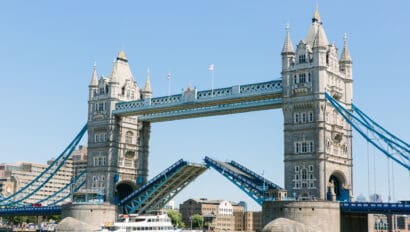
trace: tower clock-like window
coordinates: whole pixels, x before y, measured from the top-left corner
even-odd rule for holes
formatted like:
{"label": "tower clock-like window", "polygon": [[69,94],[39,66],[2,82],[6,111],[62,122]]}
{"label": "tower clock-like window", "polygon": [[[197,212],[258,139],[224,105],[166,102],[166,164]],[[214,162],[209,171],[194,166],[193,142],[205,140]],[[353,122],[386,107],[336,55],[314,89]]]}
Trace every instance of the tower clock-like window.
{"label": "tower clock-like window", "polygon": [[304,53],[303,55],[299,55],[298,58],[299,63],[306,63],[306,57]]}
{"label": "tower clock-like window", "polygon": [[126,132],[125,139],[125,143],[132,144],[133,142],[133,133],[131,131],[127,131],[129,132]]}

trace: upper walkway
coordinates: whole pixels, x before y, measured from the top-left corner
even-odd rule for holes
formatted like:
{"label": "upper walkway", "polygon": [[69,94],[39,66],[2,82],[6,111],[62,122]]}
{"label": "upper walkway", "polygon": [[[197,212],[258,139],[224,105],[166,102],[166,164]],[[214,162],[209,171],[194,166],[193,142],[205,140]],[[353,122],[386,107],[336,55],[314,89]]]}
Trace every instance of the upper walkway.
{"label": "upper walkway", "polygon": [[167,121],[190,118],[220,115],[261,110],[280,108],[282,105],[282,80],[275,80],[273,81],[242,85],[238,85],[226,88],[221,88],[212,90],[198,91],[195,89],[189,88],[181,94],[161,97],[144,99],[135,101],[125,102],[120,102],[116,104],[116,108],[113,113],[120,116],[138,115],[140,120],[154,122]]}

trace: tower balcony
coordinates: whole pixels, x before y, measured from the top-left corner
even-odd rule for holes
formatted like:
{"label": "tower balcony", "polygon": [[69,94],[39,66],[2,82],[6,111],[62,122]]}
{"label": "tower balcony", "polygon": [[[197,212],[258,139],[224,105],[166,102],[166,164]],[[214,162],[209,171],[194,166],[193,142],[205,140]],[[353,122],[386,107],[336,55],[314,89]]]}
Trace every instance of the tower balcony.
{"label": "tower balcony", "polygon": [[330,86],[329,89],[331,91],[329,91],[333,98],[337,99],[335,100],[340,100],[343,95],[343,91],[342,88],[335,86]]}
{"label": "tower balcony", "polygon": [[344,132],[343,131],[343,127],[340,125],[331,125],[331,136],[333,140],[339,142],[337,143],[341,142],[341,141],[343,137]]}
{"label": "tower balcony", "polygon": [[304,94],[308,93],[309,88],[311,88],[311,83],[297,83],[293,85],[293,94]]}

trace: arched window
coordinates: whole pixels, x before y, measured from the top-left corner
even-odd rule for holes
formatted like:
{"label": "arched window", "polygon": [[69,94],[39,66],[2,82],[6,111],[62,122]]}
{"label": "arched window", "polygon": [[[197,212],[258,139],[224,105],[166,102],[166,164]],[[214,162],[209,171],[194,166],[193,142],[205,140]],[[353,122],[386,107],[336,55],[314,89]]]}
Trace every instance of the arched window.
{"label": "arched window", "polygon": [[132,144],[133,142],[133,133],[131,131],[127,131],[126,134],[125,139],[125,143]]}
{"label": "arched window", "polygon": [[135,156],[134,152],[130,151],[128,151],[125,155],[124,162],[124,166],[127,167],[134,167],[134,156]]}

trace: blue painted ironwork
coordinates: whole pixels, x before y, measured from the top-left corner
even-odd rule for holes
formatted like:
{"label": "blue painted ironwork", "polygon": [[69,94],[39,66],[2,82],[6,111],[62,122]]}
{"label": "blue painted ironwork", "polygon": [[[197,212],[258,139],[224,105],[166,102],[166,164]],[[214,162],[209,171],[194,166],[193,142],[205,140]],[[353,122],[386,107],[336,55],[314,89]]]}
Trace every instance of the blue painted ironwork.
{"label": "blue painted ironwork", "polygon": [[[410,144],[407,143],[396,136],[390,132],[386,130],[386,129],[376,122],[362,111],[354,104],[352,104],[352,107],[353,111],[357,113],[363,120],[367,122],[367,124],[373,128],[376,133],[377,129],[381,130],[383,132],[379,132],[377,133],[384,137],[390,136],[390,137],[392,140],[392,142],[401,148],[407,151],[408,152],[410,152]],[[388,136],[384,136],[383,134],[384,133]]]}
{"label": "blue painted ironwork", "polygon": [[281,107],[282,101],[282,91],[281,80],[276,80],[267,82],[251,84],[240,86],[236,86],[211,90],[199,91],[195,89],[189,89],[181,94],[155,98],[126,102],[121,102],[116,104],[116,108],[113,113],[120,116],[133,115],[140,115],[139,120],[155,122],[157,121],[174,120],[184,118],[190,118],[251,111]]}
{"label": "blue painted ironwork", "polygon": [[[375,125],[370,118],[361,111],[360,110],[359,117],[355,116],[352,112],[347,109],[340,103],[333,98],[332,98],[330,94],[326,93],[326,98],[344,119],[363,137],[371,144],[374,146],[385,155],[393,160],[405,168],[410,171],[410,159],[409,150],[405,148],[407,143],[398,142],[397,137],[392,138],[384,133],[385,129],[378,125],[379,124]],[[376,139],[370,138],[365,131],[366,130],[372,132]],[[390,152],[387,147],[391,149],[396,152]],[[377,127],[383,128],[380,130],[376,130]],[[356,106],[355,109],[359,109]],[[382,146],[386,146],[386,148]]]}
{"label": "blue painted ironwork", "polygon": [[[69,193],[64,196],[60,198],[55,200],[55,201],[50,203],[49,206],[54,206],[58,204],[68,198],[73,194],[71,193]],[[73,190],[72,192],[76,192],[82,187],[86,184],[86,181],[84,180],[78,184]]]}
{"label": "blue painted ironwork", "polygon": [[386,203],[364,202],[341,202],[340,205],[341,212],[358,213],[373,213],[375,214],[380,213],[387,214],[385,213],[401,214],[405,214],[410,215],[410,204],[408,203]]}
{"label": "blue painted ironwork", "polygon": [[4,217],[7,216],[20,216],[41,215],[57,215],[61,214],[61,206],[50,206],[38,207],[34,207],[28,206],[30,207],[26,207],[6,208],[1,208],[0,211],[0,216]]}
{"label": "blue painted ironwork", "polygon": [[[72,186],[77,183],[80,179],[81,178],[85,175],[86,171],[87,170],[85,170],[80,173],[80,174],[75,177],[67,184],[62,188],[57,191],[51,195],[47,196],[47,197],[37,201],[33,204],[39,204],[43,202],[48,201],[50,199],[54,198],[59,194],[68,188]],[[83,183],[85,182],[84,180]],[[80,184],[81,186],[81,183]]]}
{"label": "blue painted ironwork", "polygon": [[[59,170],[64,164],[76,147],[85,133],[87,129],[87,125],[85,125],[74,139],[60,155],[41,173],[35,178],[31,181],[25,186],[20,189],[15,193],[5,198],[0,201],[0,206],[10,206],[17,205],[21,203],[28,198],[33,195],[48,183],[50,180]],[[34,189],[29,189],[29,187],[33,187],[37,185]],[[27,189],[28,193],[24,193]],[[21,195],[25,195],[21,197]],[[16,200],[14,199],[19,198]]]}
{"label": "blue painted ironwork", "polygon": [[[214,160],[208,157],[205,157],[204,160],[207,166],[213,168],[224,176],[243,191],[256,202],[260,205],[265,201],[265,194],[268,189],[281,189],[280,187],[267,180],[267,182],[263,183],[264,178],[251,171],[238,163],[234,162],[233,166],[231,161],[231,163],[222,162]],[[272,183],[271,185],[268,183]]]}
{"label": "blue painted ironwork", "polygon": [[163,207],[174,196],[197,177],[204,172],[206,168],[202,165],[197,165],[191,164],[181,159],[159,174],[118,203],[122,206],[125,213],[143,213],[148,211],[157,210]]}
{"label": "blue painted ironwork", "polygon": [[281,187],[275,184],[269,180],[251,170],[240,164],[232,160],[232,161],[229,162],[231,165],[239,169],[249,175],[253,177],[254,182],[258,185],[266,186],[266,188],[273,189],[282,189]]}

